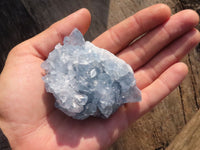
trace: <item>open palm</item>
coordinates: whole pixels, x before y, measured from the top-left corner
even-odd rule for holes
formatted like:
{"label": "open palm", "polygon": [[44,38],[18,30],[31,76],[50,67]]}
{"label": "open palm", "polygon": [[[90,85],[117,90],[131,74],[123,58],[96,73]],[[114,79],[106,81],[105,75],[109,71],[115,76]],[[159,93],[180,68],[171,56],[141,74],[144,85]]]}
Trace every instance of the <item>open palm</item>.
{"label": "open palm", "polygon": [[[30,149],[43,149],[47,150],[52,149],[76,149],[80,150],[89,149],[102,149],[107,147],[115,141],[119,134],[138,118],[158,103],[174,89],[177,87],[187,74],[187,66],[178,61],[184,56],[197,44],[200,42],[200,33],[193,27],[198,23],[199,19],[197,14],[189,9],[178,13],[170,17],[170,10],[166,5],[158,4],[145,9],[130,17],[102,34],[93,41],[95,45],[110,51],[131,65],[135,73],[137,85],[142,91],[142,102],[123,105],[110,119],[102,119],[90,118],[83,121],[74,120],[55,108],[54,105],[54,99],[52,95],[45,92],[44,83],[42,79],[44,72],[40,66],[43,61],[47,58],[49,52],[53,50],[55,45],[63,40],[64,36],[68,35],[76,26],[83,34],[87,31],[90,23],[90,14],[86,9],[82,9],[54,24],[46,30],[38,35],[18,45],[14,48],[10,52],[3,71],[0,76],[0,126],[7,137],[13,149]],[[138,40],[134,40],[142,35],[144,35]]]}

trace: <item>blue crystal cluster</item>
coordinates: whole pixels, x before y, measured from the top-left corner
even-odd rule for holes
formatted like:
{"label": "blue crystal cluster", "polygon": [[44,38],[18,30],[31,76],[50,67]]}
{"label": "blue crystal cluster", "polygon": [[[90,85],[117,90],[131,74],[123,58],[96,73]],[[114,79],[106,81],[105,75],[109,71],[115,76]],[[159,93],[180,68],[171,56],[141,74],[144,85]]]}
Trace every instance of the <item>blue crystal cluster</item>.
{"label": "blue crystal cluster", "polygon": [[83,36],[78,29],[74,29],[70,35],[64,38],[63,45],[57,44],[55,48],[49,55],[47,59],[42,63],[42,68],[47,72],[43,79],[45,83],[46,91],[52,93],[56,99],[55,106],[69,116],[73,117],[73,118],[82,120],[91,116],[95,116],[105,118],[107,118],[119,108],[122,104],[130,102],[136,102],[141,100],[141,95],[140,91],[136,86],[136,82],[131,67],[122,60],[118,58],[114,55],[104,49],[99,48],[95,46],[91,43],[84,40]]}

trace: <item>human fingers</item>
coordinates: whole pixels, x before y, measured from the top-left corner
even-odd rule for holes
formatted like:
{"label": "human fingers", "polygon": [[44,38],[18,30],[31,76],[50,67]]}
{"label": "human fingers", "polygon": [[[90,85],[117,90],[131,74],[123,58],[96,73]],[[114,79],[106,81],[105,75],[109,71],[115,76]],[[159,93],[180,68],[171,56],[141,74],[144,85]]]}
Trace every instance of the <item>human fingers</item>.
{"label": "human fingers", "polygon": [[163,4],[158,4],[147,8],[140,11],[134,15],[128,18],[116,25],[111,28],[96,38],[93,42],[96,46],[106,49],[115,54],[125,47],[132,41],[139,36],[161,24],[167,20],[170,16],[171,12],[169,7]]}
{"label": "human fingers", "polygon": [[172,42],[176,40],[187,32],[189,31],[197,25],[199,21],[199,17],[197,13],[191,10],[184,10],[174,15],[165,23],[156,28],[128,47],[120,53],[119,52],[118,56],[123,59],[132,66],[133,69],[135,70],[142,66],[150,60],[157,53],[165,47]]}
{"label": "human fingers", "polygon": [[200,42],[200,34],[198,30],[194,29],[193,29],[180,38],[172,43],[157,55],[148,63],[141,68],[135,72],[135,76],[137,79],[137,84],[140,89],[142,89],[146,87],[150,84],[163,72],[168,68],[175,63],[179,61],[191,50]]}
{"label": "human fingers", "polygon": [[57,22],[52,25],[47,29],[34,37],[22,43],[22,47],[24,44],[25,46],[29,45],[29,49],[30,49],[32,48],[31,52],[35,55],[43,59],[45,59],[48,55],[54,48],[57,43],[62,43],[63,39],[66,35],[70,34],[71,32],[74,28],[78,28],[82,33],[83,34],[85,34],[88,29],[90,24],[91,18],[89,11],[86,9],[84,8],[77,11],[63,19]]}
{"label": "human fingers", "polygon": [[175,64],[170,67],[164,72],[151,84],[142,90],[142,101],[139,103],[131,103],[126,105],[126,111],[129,124],[131,123],[140,117],[145,113],[149,111],[164,98],[168,95],[180,84],[187,74],[188,73],[188,69],[186,65],[184,63],[180,62]]}

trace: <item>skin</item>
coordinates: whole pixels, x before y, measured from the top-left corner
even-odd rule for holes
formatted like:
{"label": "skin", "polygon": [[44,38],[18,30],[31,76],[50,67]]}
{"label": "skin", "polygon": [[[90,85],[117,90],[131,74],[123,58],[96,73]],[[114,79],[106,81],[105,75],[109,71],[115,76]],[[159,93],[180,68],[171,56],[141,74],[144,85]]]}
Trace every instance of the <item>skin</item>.
{"label": "skin", "polygon": [[[193,48],[200,42],[200,34],[194,27],[199,23],[199,16],[193,10],[185,10],[171,16],[170,8],[163,4],[158,4],[142,10],[111,28],[102,34],[93,41],[94,45],[107,49],[131,65],[135,73],[137,85],[141,90],[142,94],[142,102],[127,104],[121,107],[111,118],[104,120],[105,119],[90,118],[83,121],[74,120],[68,117],[60,111],[54,108],[54,99],[52,95],[45,92],[44,84],[41,78],[44,74],[44,70],[41,69],[40,65],[47,57],[50,52],[58,42],[62,42],[64,36],[68,35],[76,26],[84,35],[90,25],[91,17],[87,9],[82,9],[57,22],[41,33],[30,39],[14,47],[9,54],[3,71],[0,76],[0,126],[7,137],[13,149],[26,150],[44,149],[48,150],[63,149],[76,149],[80,150],[91,149],[93,150],[104,149],[111,145],[126,128],[144,114],[149,111],[180,84],[187,74],[188,70],[186,65],[179,61]],[[131,44],[132,41],[145,33],[143,37]]]}

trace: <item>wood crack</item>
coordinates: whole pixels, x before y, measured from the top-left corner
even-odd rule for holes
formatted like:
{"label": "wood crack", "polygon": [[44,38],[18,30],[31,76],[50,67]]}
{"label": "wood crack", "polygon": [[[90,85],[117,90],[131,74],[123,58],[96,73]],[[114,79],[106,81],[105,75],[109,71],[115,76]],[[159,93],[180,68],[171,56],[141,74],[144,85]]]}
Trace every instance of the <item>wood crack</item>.
{"label": "wood crack", "polygon": [[190,76],[192,84],[192,89],[193,93],[196,106],[199,111],[199,105],[198,104],[196,90],[195,85],[197,84],[195,80],[194,73],[192,66],[192,63],[190,58],[190,54],[188,54],[188,60],[191,72],[191,76]]}
{"label": "wood crack", "polygon": [[185,125],[187,123],[185,111],[183,99],[182,90],[180,85],[178,88],[179,90],[181,101],[182,110],[184,121]]}

